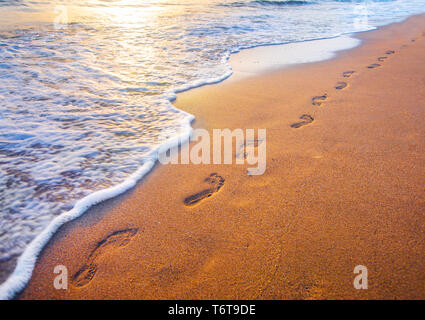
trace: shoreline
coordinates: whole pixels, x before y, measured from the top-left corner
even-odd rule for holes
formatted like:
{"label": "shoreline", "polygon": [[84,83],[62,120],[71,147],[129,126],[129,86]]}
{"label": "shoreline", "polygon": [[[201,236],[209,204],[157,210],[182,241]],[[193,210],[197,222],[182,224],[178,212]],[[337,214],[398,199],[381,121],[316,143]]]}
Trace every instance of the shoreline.
{"label": "shoreline", "polygon": [[[178,94],[195,89],[220,83],[224,81],[235,81],[258,74],[262,74],[306,63],[312,63],[332,59],[341,51],[349,50],[358,46],[362,42],[351,36],[372,30],[341,34],[336,36],[285,43],[275,43],[241,48],[225,57],[225,63],[229,65],[229,72],[221,77],[210,79],[199,84],[194,83],[174,90],[168,94],[168,101],[174,109],[187,115],[186,121],[182,121],[181,126],[184,130],[177,136],[154,149],[147,155],[145,163],[135,172],[120,184],[112,186],[106,189],[96,191],[77,201],[73,209],[63,213],[51,221],[47,227],[35,238],[28,245],[18,259],[2,265],[10,271],[0,273],[0,281],[7,272],[8,274],[0,284],[0,299],[13,296],[12,292],[19,292],[29,280],[29,274],[35,264],[36,258],[59,228],[66,223],[78,218],[93,206],[99,203],[118,196],[126,192],[142,180],[145,175],[151,171],[158,161],[158,150],[163,150],[186,141],[193,130],[191,124],[194,120],[194,116],[173,106]],[[283,55],[277,60],[279,65],[267,63],[261,67],[250,65],[248,75],[244,75],[239,69],[240,65],[234,59],[247,52],[253,52],[263,48],[273,53]],[[258,59],[265,62],[269,57],[264,56],[264,52],[259,54],[253,54]],[[315,43],[315,52],[306,53],[308,48],[301,48]],[[302,55],[301,62],[299,57],[294,58],[297,53]],[[19,267],[15,262],[21,260]],[[314,53],[321,56],[314,57]],[[284,48],[283,52],[278,48]],[[317,51],[317,47],[323,50]],[[375,26],[374,30],[380,28]]]}
{"label": "shoreline", "polygon": [[[169,102],[177,110],[187,115],[186,121],[182,121],[181,126],[184,130],[177,136],[153,149],[146,157],[147,161],[123,182],[103,190],[96,191],[77,201],[73,209],[63,213],[51,222],[26,248],[23,254],[17,259],[23,261],[18,268],[14,263],[6,264],[6,267],[14,266],[8,277],[0,286],[0,300],[3,295],[10,296],[9,291],[15,291],[14,286],[19,282],[18,288],[28,281],[26,276],[34,263],[34,258],[62,225],[79,217],[91,207],[99,203],[120,195],[132,188],[154,167],[158,160],[158,150],[165,150],[187,140],[192,130],[191,124],[194,119],[193,115],[189,114],[182,110],[176,108],[173,104],[178,94],[205,86],[213,85],[225,81],[237,81],[253,74],[262,74],[306,63],[312,63],[332,59],[341,51],[349,50],[360,45],[360,41],[352,37],[353,33],[346,33],[339,36],[287,43],[279,43],[242,48],[226,57],[226,63],[230,66],[235,63],[237,68],[232,68],[230,73],[218,78],[214,78],[200,84],[191,84],[186,87],[175,89],[170,95]],[[239,69],[240,65],[236,62],[230,63],[234,58],[251,51],[265,48],[270,51],[270,47],[273,47],[273,52],[279,50],[281,54],[279,66],[267,64],[261,67],[251,65],[250,75],[242,75]],[[314,56],[314,52],[305,53],[311,44],[315,44],[318,56]],[[262,61],[268,60],[264,55],[260,57],[255,53],[255,57]],[[303,55],[300,63],[300,57],[294,57],[297,53]],[[5,287],[3,294],[1,286],[8,281]],[[18,272],[14,269],[24,270]],[[323,49],[317,51],[317,47]],[[280,46],[285,50],[280,50]]]}
{"label": "shoreline", "polygon": [[[225,57],[225,62],[229,67],[229,72],[220,77],[208,79],[198,83],[194,83],[175,89],[167,94],[167,102],[175,109],[187,116],[181,124],[183,132],[153,149],[146,157],[145,163],[141,166],[123,182],[105,189],[96,191],[77,201],[73,209],[61,214],[51,221],[41,233],[29,243],[22,254],[16,260],[5,262],[2,266],[7,270],[0,273],[0,295],[0,299],[14,295],[9,292],[18,292],[29,280],[29,274],[32,269],[38,255],[43,249],[46,244],[62,225],[79,217],[94,205],[120,195],[132,188],[157,164],[158,150],[162,150],[185,141],[189,138],[192,128],[191,124],[194,119],[193,115],[177,108],[173,104],[177,98],[178,94],[202,87],[217,84],[227,80],[233,81],[247,77],[239,75],[240,71],[233,70],[231,60],[233,56],[238,56],[242,53],[262,48],[297,47],[313,43],[322,48],[321,52],[316,52],[322,57],[313,57],[311,53],[306,54],[304,49],[298,49],[298,53],[303,54],[304,62],[296,62],[300,57],[294,58],[296,49],[292,48],[279,59],[281,65],[277,66],[266,65],[259,69],[256,65],[255,70],[264,73],[282,69],[304,63],[310,63],[327,60],[337,55],[339,51],[349,50],[359,45],[359,41],[350,35],[369,31],[359,31],[352,33],[346,33],[335,36],[287,43],[274,43],[263,45],[255,45],[251,47],[243,47]],[[44,18],[46,22],[52,20],[49,15],[48,19]],[[21,259],[20,265],[15,264]],[[265,60],[264,56],[259,60]]]}
{"label": "shoreline", "polygon": [[[82,230],[86,227],[82,221],[76,222],[79,220],[84,220],[93,226],[97,226],[97,220],[102,218],[101,216],[105,215],[105,219],[108,215],[109,225],[110,226],[98,227],[100,229],[97,231],[98,235],[93,235],[87,238],[92,238],[91,241],[86,242],[86,247],[85,252],[81,253],[78,253],[78,255],[82,256],[86,255],[90,251],[90,247],[89,243],[94,241],[93,240],[97,238],[99,239],[100,234],[103,233],[104,235],[109,233],[104,229],[112,229],[108,231],[110,231],[118,228],[115,227],[111,228],[114,223],[118,224],[116,225],[127,224],[125,222],[120,219],[114,218],[110,216],[111,215],[106,212],[108,211],[112,212],[112,215],[116,213],[119,207],[121,206],[125,207],[127,202],[120,203],[120,200],[116,199],[106,201],[109,203],[105,203],[99,206],[104,208],[103,209],[97,208],[90,209],[90,211],[94,211],[91,213],[103,211],[104,212],[100,214],[100,217],[93,217],[97,215],[98,214],[91,214],[91,217],[87,217],[84,219],[85,215],[79,219],[78,219],[74,222],[71,222],[71,224],[75,224],[75,228],[78,229]],[[127,194],[119,197],[119,198],[123,197],[124,198],[129,199],[133,196],[131,194],[135,194],[136,193],[138,194],[142,191],[139,189],[144,189],[144,185],[148,183],[152,186],[152,180],[156,180],[153,178],[162,174],[157,172],[161,170],[163,172],[170,173],[169,169],[170,170],[178,170],[178,168],[166,169],[164,169],[164,166],[159,166],[158,170],[154,170],[154,172],[149,173],[148,178],[145,180],[149,180],[147,182],[143,181],[143,182],[138,184],[138,186],[134,189],[138,189],[136,190],[132,190],[127,196]],[[176,103],[176,107],[183,110],[187,111],[185,108],[187,105],[191,105],[191,108],[197,109],[193,106],[193,102],[189,104],[188,100],[192,99],[195,101],[201,99],[196,95],[199,93],[194,93],[193,94],[194,90],[190,90],[190,91],[183,93],[179,94],[179,96]],[[199,256],[206,255],[210,255],[212,254],[208,250],[210,240],[207,240],[211,238],[210,229],[210,232],[206,232],[207,235],[206,238],[204,236],[202,240],[193,240],[193,239],[189,241],[190,243],[190,241],[195,242],[191,245],[195,245],[195,247],[201,252],[197,252]],[[215,123],[213,122],[219,122],[219,120],[213,118],[213,120],[208,119],[205,117],[198,117],[197,115],[195,122],[195,127],[203,126],[204,122],[209,124],[204,127],[210,128],[214,128],[215,127]],[[55,235],[52,239],[58,238],[58,240],[62,240],[66,238],[72,238],[76,241],[75,235],[70,235],[65,231],[62,230],[65,229],[69,229],[69,225],[68,227],[63,227],[61,231],[58,232],[62,234],[60,235]],[[174,271],[173,267],[171,271],[168,269],[170,268],[164,267],[166,269],[161,271],[160,279],[165,278],[173,277],[174,272],[175,273],[179,274],[182,272]],[[37,295],[31,295],[31,289],[32,287],[33,293],[33,294],[37,292],[38,292],[37,287],[33,282],[37,283],[37,280],[34,280],[34,277],[33,278],[30,283],[30,287],[32,282],[34,284],[28,289],[24,291],[23,296],[25,298],[27,292],[30,292],[28,297],[33,297]],[[78,294],[77,290],[81,290],[83,291],[88,290],[89,292],[91,291],[89,287],[94,285],[92,282],[91,284],[74,290],[74,294]],[[164,230],[159,230],[155,229],[155,227],[151,225],[149,230],[157,232],[157,236],[160,234],[164,235]],[[280,228],[276,228],[271,231],[271,236],[272,234],[277,235],[281,235],[281,231]],[[51,240],[49,244],[44,251],[52,251],[52,247],[56,246],[55,245]],[[41,256],[41,261],[50,255],[55,254],[52,252],[49,253],[43,252]],[[137,207],[139,211],[141,208],[140,204],[136,204],[132,203],[134,204],[128,205],[130,209],[132,207]],[[190,182],[195,184],[193,185],[186,186],[183,188],[188,190],[194,187],[196,188],[196,182]],[[70,250],[70,251],[75,253],[76,248],[69,248],[71,244],[71,242],[64,240],[64,241],[69,244],[67,245]],[[36,269],[35,276],[43,277],[43,274],[43,273],[38,272],[40,271],[37,267]],[[223,192],[226,188],[227,186],[227,181],[222,191],[213,198],[211,200],[223,194]],[[212,251],[217,250],[221,252],[218,254],[216,253],[218,256],[223,255],[223,250],[225,251],[224,249],[218,250],[219,249],[215,249],[214,245]],[[216,86],[222,87],[227,85],[226,81],[220,83],[215,85]],[[204,86],[205,87],[198,88],[202,91],[207,91],[207,95],[210,90],[210,88],[206,89],[203,89],[208,88]],[[161,221],[157,221],[161,223],[166,222],[167,218],[168,217],[164,216],[163,216]],[[253,232],[258,232],[258,230],[251,230],[252,225],[248,224],[246,227]],[[280,73],[285,73],[285,71],[277,71],[275,72],[271,72],[270,75],[272,75]],[[335,59],[341,59],[341,56],[349,55],[351,53],[344,53],[340,55]],[[205,175],[206,172],[212,171],[213,170],[201,170],[204,171],[198,178],[201,178],[202,174]],[[310,67],[312,66],[303,66],[301,67],[295,67],[294,69],[301,68],[305,69]],[[152,204],[147,204],[147,205],[151,210],[155,211],[155,208],[152,208]],[[186,210],[186,214],[188,214],[192,217],[191,218],[195,219],[191,214],[192,212]],[[48,277],[51,276],[51,271],[50,273],[46,273],[45,272],[44,277]],[[234,168],[230,171],[239,171],[239,175],[241,170],[237,170],[241,168]],[[213,208],[209,208],[208,212],[211,216],[211,211],[214,211],[214,206]],[[205,229],[205,227],[204,223],[199,221],[195,222],[201,224],[198,226],[204,226]],[[279,254],[279,250],[275,247],[277,246],[272,246],[274,250]],[[392,25],[381,28],[384,29],[394,27],[393,25]],[[263,187],[267,185],[267,181],[263,181],[261,182],[265,185],[261,186]],[[108,261],[113,261],[117,259],[109,256],[110,260]],[[263,254],[265,253],[264,249],[265,248],[260,245],[259,245],[262,250]],[[175,177],[179,175],[178,173],[174,173],[171,175]],[[251,275],[247,274],[245,278],[245,279],[249,279]],[[217,238],[216,240],[215,237],[211,237],[213,238],[212,242],[217,242]],[[250,79],[246,80],[246,82],[254,81],[251,77]],[[153,250],[154,246],[155,245],[151,243],[151,245],[150,249]],[[175,222],[174,228],[175,228],[180,224],[176,223]],[[216,126],[217,128],[221,128],[221,127],[225,128],[226,126]],[[143,198],[145,199],[149,199],[149,197],[145,195]],[[277,222],[273,219],[271,219],[271,220],[267,222]],[[234,173],[232,173],[228,172],[229,176],[234,175]],[[180,252],[184,252],[186,251],[181,248],[180,248]],[[201,210],[201,205],[197,207],[195,208]],[[153,214],[150,215],[153,219],[156,216]],[[279,220],[277,214],[274,218],[276,218],[278,222]],[[185,172],[188,170],[194,170],[192,169],[185,168]],[[216,88],[215,89],[211,89],[211,91],[220,90]],[[133,222],[137,220],[137,217],[132,217],[134,218]],[[219,208],[216,203],[215,205],[215,209]],[[247,123],[252,123],[252,120],[248,121],[247,119]],[[221,171],[225,170],[222,168],[217,168]],[[373,32],[378,32],[381,30],[379,29],[376,31],[370,31]],[[270,224],[269,223],[265,223],[265,227]],[[36,265],[40,265],[40,261],[38,261]],[[263,287],[264,289],[264,285],[260,285],[257,287]],[[240,241],[236,241],[235,243],[240,244]],[[172,248],[171,241],[171,243],[167,244]],[[320,63],[322,64],[329,63],[329,61],[324,62],[326,63]],[[141,233],[138,233],[138,236],[141,237]],[[261,241],[257,241],[262,243],[263,246],[265,244]],[[194,260],[197,260],[197,257],[193,257]],[[192,113],[190,108],[188,111],[190,113]],[[419,19],[421,18],[414,17],[414,19]],[[234,85],[235,86],[237,87],[239,83]],[[260,119],[259,123],[260,121],[265,119],[258,118]],[[226,119],[222,121],[225,122],[225,120],[229,120],[230,119]],[[283,202],[283,207],[285,207],[285,204]],[[208,252],[204,252],[203,250],[207,250]],[[267,262],[267,254],[265,258]],[[247,285],[251,282],[247,281]],[[54,291],[53,293],[49,292],[49,294],[54,294]],[[287,72],[293,72],[293,69],[292,70]],[[261,113],[256,115],[261,116]],[[202,181],[202,178],[197,180]],[[185,97],[190,96],[189,99]],[[125,227],[132,227],[129,225]],[[147,231],[145,230],[142,232],[144,233]],[[410,21],[412,18],[407,19]],[[160,202],[156,202],[158,203],[162,203],[161,200]],[[131,258],[132,257],[127,257],[127,259]],[[364,48],[364,45],[360,46]],[[228,93],[226,97],[229,97]],[[232,126],[228,126],[228,127],[232,128]],[[272,199],[275,201],[276,203],[276,199]],[[284,217],[288,220],[288,217]],[[204,92],[200,95],[205,94]],[[136,241],[132,241],[131,243],[135,242]],[[226,176],[226,181],[228,180]],[[174,209],[173,205],[171,207]],[[122,227],[118,229],[123,229]],[[287,204],[286,204],[287,207],[289,205]],[[176,250],[176,252],[179,251],[179,250]],[[420,40],[422,39],[418,39],[418,41]],[[230,249],[228,248],[226,247],[226,249]],[[267,281],[263,279],[263,280],[267,282]],[[114,297],[118,297],[120,296],[116,296]],[[88,214],[89,212],[85,213]],[[114,222],[112,221],[117,220]],[[108,260],[107,258],[104,259]],[[195,98],[192,97],[195,96]],[[276,158],[278,158],[277,155]],[[167,204],[164,205],[167,206]],[[203,203],[202,206],[204,206]],[[203,208],[202,213],[204,209]],[[150,224],[152,224],[151,221]],[[257,236],[260,237],[260,235]],[[160,239],[160,237],[157,238]],[[132,249],[135,250],[135,248]],[[199,89],[194,89],[197,90]],[[272,123],[273,125],[273,120]],[[276,214],[278,213],[273,213]],[[245,232],[247,231],[246,229]],[[102,238],[101,236],[100,239]],[[162,264],[157,264],[160,265]]]}
{"label": "shoreline", "polygon": [[[11,270],[8,275],[0,285],[0,299],[13,296],[12,292],[19,292],[29,280],[29,276],[38,255],[56,232],[62,225],[79,217],[92,207],[99,203],[123,194],[140,182],[158,163],[158,153],[188,140],[193,130],[191,124],[194,120],[194,116],[173,106],[178,94],[195,89],[220,83],[226,80],[240,79],[246,77],[237,74],[241,72],[232,70],[231,58],[247,51],[264,47],[269,48],[289,47],[289,52],[283,51],[283,56],[277,60],[282,62],[279,66],[263,66],[260,70],[256,65],[255,70],[264,73],[274,70],[280,70],[303,63],[310,63],[328,60],[335,56],[337,52],[351,49],[359,45],[360,41],[352,37],[348,33],[332,37],[293,42],[294,43],[278,43],[241,48],[225,57],[225,62],[229,67],[229,73],[217,78],[212,78],[199,84],[193,83],[183,87],[175,89],[168,94],[168,102],[172,107],[187,116],[181,124],[183,132],[153,149],[146,157],[145,163],[140,167],[123,182],[105,189],[96,191],[77,201],[73,209],[63,213],[52,220],[42,232],[28,244],[23,253],[15,260],[2,266]],[[307,45],[313,43],[322,49],[318,54],[323,56],[314,57],[312,53],[305,54],[306,48],[296,49],[296,47]],[[295,53],[301,53],[305,62],[296,62],[300,57],[294,59]],[[7,272],[1,271],[0,276],[0,281]],[[18,266],[14,261],[20,261]],[[264,56],[259,60],[265,60]]]}

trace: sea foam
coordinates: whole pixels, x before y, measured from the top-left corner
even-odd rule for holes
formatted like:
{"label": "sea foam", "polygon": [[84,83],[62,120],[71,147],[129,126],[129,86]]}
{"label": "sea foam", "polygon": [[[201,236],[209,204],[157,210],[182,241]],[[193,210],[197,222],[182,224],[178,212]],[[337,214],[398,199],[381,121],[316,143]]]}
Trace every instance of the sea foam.
{"label": "sea foam", "polygon": [[157,159],[160,152],[164,152],[172,147],[185,142],[190,138],[192,131],[190,124],[194,117],[189,115],[187,123],[183,124],[184,130],[178,135],[171,137],[150,154],[146,158],[145,163],[135,172],[128,177],[124,182],[109,188],[95,192],[78,201],[75,205],[73,209],[54,218],[49,224],[26,248],[23,254],[18,258],[16,267],[13,272],[4,283],[0,285],[0,300],[4,300],[11,299],[24,288],[29,281],[31,277],[37,258],[44,247],[60,227],[66,223],[82,215],[89,208],[101,202],[115,197],[134,187],[138,181],[152,169]]}

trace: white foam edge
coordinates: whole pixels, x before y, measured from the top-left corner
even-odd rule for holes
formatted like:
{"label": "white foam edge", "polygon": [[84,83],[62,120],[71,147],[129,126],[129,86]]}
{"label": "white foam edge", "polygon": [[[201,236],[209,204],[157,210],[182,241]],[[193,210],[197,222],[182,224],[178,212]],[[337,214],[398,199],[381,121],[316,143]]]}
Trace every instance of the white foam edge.
{"label": "white foam edge", "polygon": [[193,120],[194,116],[182,111],[187,117],[182,121],[181,126],[182,129],[179,134],[171,138],[147,154],[143,165],[140,167],[123,182],[117,185],[101,190],[92,193],[80,200],[78,200],[72,209],[54,218],[43,231],[32,240],[18,259],[15,269],[5,282],[0,285],[0,300],[6,300],[13,299],[15,295],[25,288],[31,278],[37,259],[42,250],[59,228],[66,223],[79,217],[91,207],[99,203],[122,194],[135,186],[154,166],[159,154],[173,147],[189,140],[193,130],[190,124]]}

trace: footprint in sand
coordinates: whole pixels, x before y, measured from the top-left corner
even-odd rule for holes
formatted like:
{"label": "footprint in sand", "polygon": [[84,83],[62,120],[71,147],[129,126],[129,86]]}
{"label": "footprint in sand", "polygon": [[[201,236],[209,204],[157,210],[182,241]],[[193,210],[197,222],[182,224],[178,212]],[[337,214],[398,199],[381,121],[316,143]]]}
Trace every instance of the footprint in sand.
{"label": "footprint in sand", "polygon": [[383,56],[382,57],[378,57],[377,60],[380,62],[386,61],[385,60],[389,57]]}
{"label": "footprint in sand", "polygon": [[343,77],[348,78],[352,76],[355,72],[356,71],[346,71],[344,72],[343,73]]}
{"label": "footprint in sand", "polygon": [[187,206],[192,206],[209,197],[210,197],[221,189],[224,184],[225,179],[216,173],[212,173],[203,181],[211,185],[206,189],[199,192],[186,198],[185,197],[184,204]]}
{"label": "footprint in sand", "polygon": [[372,64],[368,66],[367,67],[367,68],[372,69],[382,66],[379,64],[375,63],[373,64]]}
{"label": "footprint in sand", "polygon": [[132,229],[128,229],[117,231],[111,234],[104,239],[97,243],[96,247],[92,251],[89,256],[85,265],[84,265],[76,272],[72,278],[73,285],[77,287],[81,287],[87,285],[94,277],[97,271],[96,259],[100,256],[109,251],[117,248],[126,246],[137,233],[139,229],[136,228]]}
{"label": "footprint in sand", "polygon": [[94,264],[87,264],[80,268],[80,270],[73,276],[72,281],[73,285],[77,287],[81,287],[87,285],[94,277],[97,271],[97,266]]}
{"label": "footprint in sand", "polygon": [[304,114],[298,118],[302,120],[302,121],[295,123],[291,124],[291,127],[294,128],[299,128],[305,125],[312,123],[314,120],[315,119],[311,116],[312,115]]}
{"label": "footprint in sand", "polygon": [[248,148],[253,147],[255,151],[257,148],[258,150],[258,146],[262,144],[263,140],[255,139],[251,140],[247,140],[246,143],[244,143],[240,145],[236,154],[236,158],[239,159],[247,159],[248,155],[248,151],[247,153]]}
{"label": "footprint in sand", "polygon": [[335,89],[340,90],[341,90],[347,87],[347,83],[345,82],[341,82],[343,81],[339,82],[335,85]]}
{"label": "footprint in sand", "polygon": [[388,55],[393,54],[396,52],[392,50],[387,50],[385,53]]}
{"label": "footprint in sand", "polygon": [[320,96],[316,96],[312,98],[312,104],[316,106],[320,106],[327,98],[328,97],[326,93],[324,95]]}

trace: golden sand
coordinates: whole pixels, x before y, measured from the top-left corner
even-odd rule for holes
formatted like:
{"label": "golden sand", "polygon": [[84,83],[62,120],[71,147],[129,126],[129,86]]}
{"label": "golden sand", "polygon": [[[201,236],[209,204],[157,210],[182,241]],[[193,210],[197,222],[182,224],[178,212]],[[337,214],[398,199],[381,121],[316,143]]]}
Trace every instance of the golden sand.
{"label": "golden sand", "polygon": [[[360,47],[340,53],[336,59],[298,66],[196,89],[179,95],[175,106],[197,116],[194,128],[267,128],[267,170],[263,176],[247,176],[247,165],[159,165],[129,193],[96,206],[81,217],[61,228],[40,256],[31,281],[19,298],[79,299],[328,299],[425,298],[425,221],[424,180],[425,148],[424,121],[425,93],[425,14],[358,36],[364,41]],[[192,206],[185,205],[184,199],[210,186],[204,179],[216,172],[223,185],[209,197]],[[68,290],[56,290],[53,286],[54,266],[67,265],[71,279]],[[353,286],[355,265],[365,265],[369,272],[369,290],[356,290]],[[311,116],[298,119],[304,114]]]}

